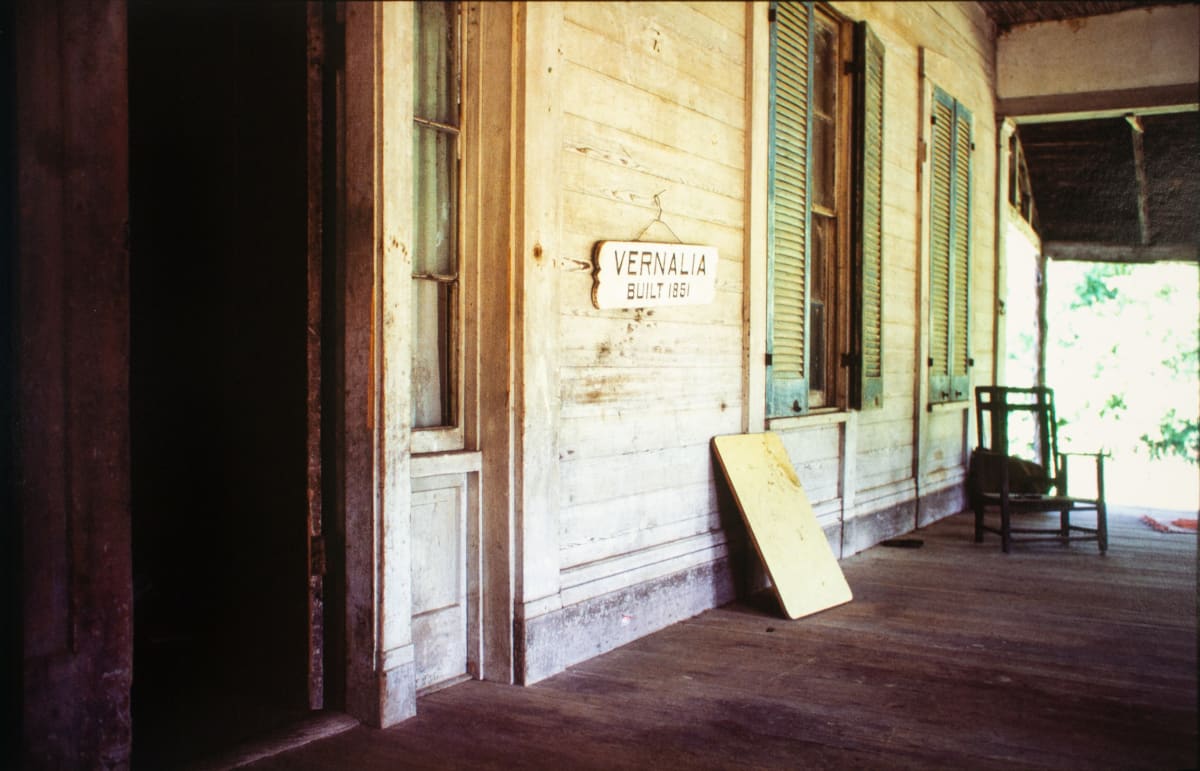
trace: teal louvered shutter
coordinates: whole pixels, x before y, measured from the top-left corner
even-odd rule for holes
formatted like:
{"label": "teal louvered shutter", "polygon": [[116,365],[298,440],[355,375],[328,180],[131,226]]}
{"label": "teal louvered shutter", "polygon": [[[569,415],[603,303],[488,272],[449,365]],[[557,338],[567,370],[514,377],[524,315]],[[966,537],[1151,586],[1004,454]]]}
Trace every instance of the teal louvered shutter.
{"label": "teal louvered shutter", "polygon": [[936,87],[934,93],[931,136],[930,267],[930,401],[936,403],[967,399],[969,386],[969,314],[971,127],[971,114],[947,94]]}
{"label": "teal louvered shutter", "polygon": [[810,140],[811,108],[809,101],[811,78],[810,34],[813,10],[812,3],[785,3],[772,4],[768,222],[768,262],[767,417],[778,417],[804,413],[808,408],[807,366],[805,333],[807,326],[810,209],[808,155]]}
{"label": "teal louvered shutter", "polygon": [[855,53],[855,190],[854,211],[856,288],[854,306],[856,349],[854,358],[857,370],[852,380],[852,403],[862,410],[882,406],[883,386],[882,354],[883,320],[882,311],[883,255],[883,164],[884,140],[883,105],[884,47],[863,21],[856,26]]}
{"label": "teal louvered shutter", "polygon": [[952,401],[968,399],[970,356],[970,323],[969,300],[970,276],[970,231],[971,209],[970,200],[972,140],[970,114],[960,103],[956,103],[954,134],[954,185],[951,284],[951,307],[950,384]]}
{"label": "teal louvered shutter", "polygon": [[949,364],[950,322],[950,262],[952,221],[953,179],[952,169],[954,108],[954,101],[939,89],[935,89],[932,108],[930,154],[930,322],[929,386],[931,402],[941,402],[950,400]]}

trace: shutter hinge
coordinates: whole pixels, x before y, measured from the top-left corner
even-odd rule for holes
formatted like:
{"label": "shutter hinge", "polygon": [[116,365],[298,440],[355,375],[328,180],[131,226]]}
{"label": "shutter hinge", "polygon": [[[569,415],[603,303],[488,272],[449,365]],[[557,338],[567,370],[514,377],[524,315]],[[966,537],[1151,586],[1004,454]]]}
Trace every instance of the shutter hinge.
{"label": "shutter hinge", "polygon": [[975,366],[975,361],[973,357],[968,357],[967,362],[968,367],[972,367]]}
{"label": "shutter hinge", "polygon": [[934,361],[933,357],[928,357],[927,362],[927,366],[931,367],[934,366]]}
{"label": "shutter hinge", "polygon": [[768,10],[768,19],[769,23],[775,23],[777,16],[777,10],[773,7]]}
{"label": "shutter hinge", "polygon": [[937,115],[931,115],[931,125],[935,125],[937,123],[936,116]]}
{"label": "shutter hinge", "polygon": [[863,67],[861,62],[857,60],[846,60],[844,67],[844,73],[848,75],[856,75],[863,72]]}
{"label": "shutter hinge", "polygon": [[841,367],[855,367],[859,365],[861,361],[861,355],[857,353],[850,353],[849,352],[841,354]]}
{"label": "shutter hinge", "polygon": [[772,353],[765,353],[765,362],[766,366],[773,366],[773,357]]}

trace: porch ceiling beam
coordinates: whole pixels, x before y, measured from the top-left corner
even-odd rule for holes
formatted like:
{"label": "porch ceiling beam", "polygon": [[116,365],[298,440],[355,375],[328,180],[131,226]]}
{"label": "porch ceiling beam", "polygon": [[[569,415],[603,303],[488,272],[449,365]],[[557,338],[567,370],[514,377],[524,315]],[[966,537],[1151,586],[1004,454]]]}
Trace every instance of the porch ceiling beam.
{"label": "porch ceiling beam", "polygon": [[1143,139],[1145,130],[1141,120],[1138,116],[1131,114],[1125,117],[1131,128],[1131,137],[1136,180],[1136,195],[1140,243],[1147,246],[1150,242],[1148,195],[1148,187]]}
{"label": "porch ceiling beam", "polygon": [[998,100],[995,114],[1013,119],[1019,123],[1029,123],[1119,117],[1132,113],[1143,115],[1165,112],[1184,112],[1198,109],[1199,82],[1141,88],[1011,97]]}
{"label": "porch ceiling beam", "polygon": [[1146,245],[1080,242],[1054,241],[1045,241],[1042,250],[1045,256],[1051,259],[1070,261],[1085,261],[1127,263],[1183,262],[1200,262],[1200,246],[1194,243]]}

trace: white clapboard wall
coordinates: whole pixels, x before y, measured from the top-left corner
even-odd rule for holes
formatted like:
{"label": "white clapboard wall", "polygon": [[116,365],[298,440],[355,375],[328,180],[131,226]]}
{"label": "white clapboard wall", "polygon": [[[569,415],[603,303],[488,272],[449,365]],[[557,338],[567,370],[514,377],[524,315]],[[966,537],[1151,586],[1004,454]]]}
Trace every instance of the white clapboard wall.
{"label": "white clapboard wall", "polygon": [[[714,432],[740,430],[742,411],[742,223],[744,208],[744,10],[737,4],[580,3],[567,5],[561,37],[567,63],[563,79],[563,251],[577,262],[560,273],[560,345],[558,356],[562,400],[559,438],[561,509],[559,514],[563,604],[706,563],[724,554],[708,441]],[[650,227],[643,240],[679,240],[716,247],[721,261],[712,303],[640,310],[598,310],[592,306],[591,251],[598,240],[632,240],[659,215],[653,196],[660,193],[662,225]]]}
{"label": "white clapboard wall", "polygon": [[[747,5],[731,3],[570,3],[563,6],[559,43],[563,56],[557,96],[561,110],[560,209],[557,303],[554,356],[561,400],[557,416],[558,542],[562,605],[569,605],[719,559],[730,549],[718,506],[710,438],[744,430],[747,368],[745,302],[748,130]],[[993,306],[994,122],[989,94],[994,65],[986,15],[973,4],[835,3],[834,7],[852,19],[866,19],[886,47],[884,207],[884,403],[881,409],[847,415],[802,417],[770,427],[779,434],[839,557],[879,540],[871,515],[943,490],[952,499],[961,481],[969,434],[963,405],[927,411],[920,387],[925,352],[917,303],[923,292],[920,131],[923,47],[957,65],[950,88],[973,104],[976,148],[973,182],[972,264],[974,380],[989,380]],[[720,265],[713,302],[676,307],[596,309],[592,302],[592,254],[598,240],[631,241],[659,216],[671,232],[653,224],[644,239],[710,245],[719,251]]]}

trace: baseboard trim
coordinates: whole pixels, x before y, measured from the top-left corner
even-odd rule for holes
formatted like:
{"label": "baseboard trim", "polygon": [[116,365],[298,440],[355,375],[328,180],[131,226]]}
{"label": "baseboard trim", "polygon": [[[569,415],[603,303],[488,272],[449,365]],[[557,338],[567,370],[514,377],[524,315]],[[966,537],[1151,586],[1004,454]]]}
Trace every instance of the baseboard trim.
{"label": "baseboard trim", "polygon": [[921,496],[918,500],[917,527],[924,527],[946,517],[966,510],[967,506],[964,485],[960,482]]}
{"label": "baseboard trim", "polygon": [[913,498],[863,515],[857,516],[847,520],[843,525],[842,546],[842,558],[848,557],[871,547],[886,539],[911,532],[916,521],[917,501]]}
{"label": "baseboard trim", "polygon": [[[527,686],[684,619],[732,601],[754,583],[744,562],[753,554],[748,546],[734,549],[731,543],[728,555],[700,565],[548,611],[533,618],[516,618],[514,625],[516,682]],[[843,558],[963,510],[965,505],[962,484],[951,484],[922,497],[908,499],[824,528],[836,555],[839,539]]]}
{"label": "baseboard trim", "polygon": [[517,639],[524,644],[518,645],[516,667],[519,683],[529,685],[562,671],[572,665],[589,659],[701,612],[730,602],[736,598],[736,573],[731,565],[731,557],[724,557],[702,565],[576,603],[531,619],[518,620]]}

